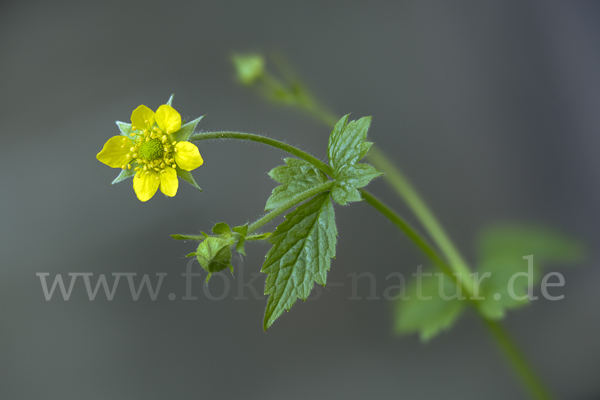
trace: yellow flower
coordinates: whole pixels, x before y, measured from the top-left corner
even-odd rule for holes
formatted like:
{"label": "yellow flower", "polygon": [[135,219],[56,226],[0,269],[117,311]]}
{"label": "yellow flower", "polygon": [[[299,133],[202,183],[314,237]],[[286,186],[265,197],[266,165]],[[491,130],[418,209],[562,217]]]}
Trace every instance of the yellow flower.
{"label": "yellow flower", "polygon": [[171,106],[172,96],[167,104],[161,105],[155,113],[146,106],[141,105],[132,112],[131,118],[132,124],[116,121],[122,135],[110,138],[96,157],[99,161],[113,168],[121,168],[123,172],[113,181],[113,185],[133,176],[133,188],[139,200],[144,202],[152,198],[159,188],[167,196],[175,196],[178,188],[178,176],[185,180],[200,190],[190,172],[204,163],[197,147],[188,141],[201,117],[182,126],[181,115]]}

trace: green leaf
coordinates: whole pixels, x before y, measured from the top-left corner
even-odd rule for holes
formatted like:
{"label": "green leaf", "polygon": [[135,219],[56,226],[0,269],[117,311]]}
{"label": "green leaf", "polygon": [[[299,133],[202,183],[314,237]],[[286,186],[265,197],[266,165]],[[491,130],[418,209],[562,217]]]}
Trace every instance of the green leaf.
{"label": "green leaf", "polygon": [[340,171],[343,167],[355,164],[363,158],[369,150],[371,143],[365,142],[372,117],[364,117],[356,121],[347,122],[349,116],[345,114],[336,124],[329,138],[328,151],[328,155],[330,166],[336,171]]}
{"label": "green leaf", "polygon": [[181,141],[188,141],[190,137],[194,132],[198,124],[204,117],[204,115],[194,120],[186,123],[176,132],[172,134],[174,140],[178,142]]}
{"label": "green leaf", "polygon": [[170,106],[172,106],[172,103],[174,98],[174,94],[172,94],[166,104]]}
{"label": "green leaf", "polygon": [[325,285],[327,272],[330,268],[331,258],[335,257],[335,253],[337,230],[335,223],[334,210],[328,193],[322,193],[297,208],[286,216],[286,221],[279,225],[269,239],[273,246],[267,254],[261,272],[269,274],[266,280],[265,293],[270,295],[267,304],[264,321],[263,328],[268,329],[284,310],[289,310],[298,298],[306,300],[316,281],[319,285]]}
{"label": "green leaf", "polygon": [[190,171],[186,171],[178,167],[176,167],[176,171],[178,176],[200,191],[202,191],[202,190],[198,185]]}
{"label": "green leaf", "polygon": [[339,120],[330,136],[328,148],[328,156],[330,165],[334,170],[333,175],[336,181],[332,194],[333,200],[342,205],[355,201],[361,201],[362,197],[357,189],[365,186],[372,180],[383,174],[369,164],[357,164],[367,153],[372,145],[370,142],[366,142],[367,132],[371,122],[371,117],[364,117],[356,121],[347,122],[348,114]]}
{"label": "green leaf", "polygon": [[[395,328],[397,333],[419,333],[421,340],[425,342],[433,338],[443,330],[451,328],[466,306],[467,301],[454,298],[457,293],[457,286],[454,280],[443,274],[443,281],[440,275],[421,276],[420,291],[416,278],[408,285],[405,299],[399,298],[396,303]],[[441,293],[445,295],[446,299],[442,298]],[[441,285],[443,292],[439,289]]]}
{"label": "green leaf", "polygon": [[321,171],[306,161],[299,159],[291,158],[284,159],[285,165],[279,166],[269,171],[269,176],[282,185],[276,187],[267,201],[265,210],[275,209],[282,204],[301,193],[327,182],[327,176]]}
{"label": "green leaf", "polygon": [[[549,263],[575,263],[582,259],[584,252],[581,244],[569,237],[558,232],[542,227],[515,223],[509,224],[504,223],[490,227],[481,236],[479,242],[479,249],[480,259],[478,271],[481,277],[486,273],[490,273],[489,277],[482,278],[479,290],[479,296],[485,299],[477,302],[478,307],[488,318],[499,319],[504,318],[506,310],[523,306],[529,303],[529,299],[524,297],[528,294],[531,284],[537,284],[542,278],[542,264]],[[530,271],[528,260],[522,258],[533,254],[533,264]],[[513,276],[519,273],[510,285],[514,292],[514,297],[509,291],[509,284]]]}
{"label": "green leaf", "polygon": [[332,191],[332,199],[342,206],[353,201],[362,201],[362,197],[357,189],[365,186],[372,180],[382,175],[382,173],[372,166],[367,164],[357,164],[355,165],[345,166],[338,172],[335,185]]}
{"label": "green leaf", "polygon": [[133,167],[130,169],[125,169],[121,170],[120,174],[115,178],[111,184],[112,185],[122,182],[122,181],[134,176],[136,172]]}

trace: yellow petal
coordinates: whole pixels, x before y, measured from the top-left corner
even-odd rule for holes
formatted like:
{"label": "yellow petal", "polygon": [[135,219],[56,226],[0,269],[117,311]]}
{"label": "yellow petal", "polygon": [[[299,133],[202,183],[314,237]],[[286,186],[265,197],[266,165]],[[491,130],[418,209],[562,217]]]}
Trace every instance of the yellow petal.
{"label": "yellow petal", "polygon": [[154,172],[147,173],[143,171],[139,171],[135,176],[133,180],[133,187],[135,192],[137,196],[140,201],[144,202],[152,198],[158,189],[160,182],[160,180],[157,173],[153,171]]}
{"label": "yellow petal", "polygon": [[128,164],[128,160],[126,156],[129,152],[132,142],[127,138],[123,136],[114,136],[106,142],[101,152],[97,153],[97,159],[101,162],[113,168],[120,168],[124,165]]}
{"label": "yellow petal", "polygon": [[164,104],[159,107],[156,113],[156,122],[161,130],[169,134],[179,131],[181,127],[181,117],[179,113],[173,108],[169,105]]}
{"label": "yellow petal", "polygon": [[178,187],[178,181],[177,174],[175,169],[170,167],[166,167],[164,172],[160,174],[160,190],[167,196],[172,197],[176,195]]}
{"label": "yellow petal", "polygon": [[137,130],[150,129],[154,126],[155,120],[155,114],[151,109],[144,105],[141,105],[135,109],[132,113],[131,118],[132,124]]}
{"label": "yellow petal", "polygon": [[193,143],[183,141],[176,144],[175,161],[178,166],[183,170],[190,171],[198,167],[203,164],[203,160],[196,145],[192,144]]}

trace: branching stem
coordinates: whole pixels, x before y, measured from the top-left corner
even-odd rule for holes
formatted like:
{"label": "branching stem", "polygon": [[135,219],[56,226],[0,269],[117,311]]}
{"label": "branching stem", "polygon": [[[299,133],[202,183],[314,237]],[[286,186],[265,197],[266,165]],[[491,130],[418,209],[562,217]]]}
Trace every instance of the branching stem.
{"label": "branching stem", "polygon": [[[376,167],[386,173],[385,176],[395,190],[408,204],[445,256],[448,262],[444,260],[430,244],[409,224],[395,212],[374,196],[364,189],[360,190],[364,200],[392,222],[414,242],[420,250],[448,275],[457,281],[462,287],[467,298],[472,297],[474,287],[468,266],[436,218],[406,178],[384,153],[372,146],[368,158]],[[475,308],[485,323],[493,337],[532,396],[538,400],[552,400],[552,396],[539,379],[514,342],[498,322],[489,319]],[[189,141],[197,141],[215,139],[236,139],[256,142],[277,148],[305,160],[328,175],[333,176],[332,168],[317,158],[295,147],[280,141],[260,135],[238,132],[227,132],[205,132],[192,135]],[[334,181],[329,181],[295,197],[264,216],[249,226],[249,232],[255,231],[295,205],[307,200],[311,197],[332,188]],[[318,117],[324,122],[329,119],[326,113]]]}

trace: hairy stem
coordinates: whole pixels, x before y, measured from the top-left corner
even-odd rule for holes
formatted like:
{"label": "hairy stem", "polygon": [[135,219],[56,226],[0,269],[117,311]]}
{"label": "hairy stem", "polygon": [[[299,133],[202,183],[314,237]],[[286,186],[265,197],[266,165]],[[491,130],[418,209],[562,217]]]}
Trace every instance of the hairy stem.
{"label": "hairy stem", "polygon": [[189,140],[192,141],[197,141],[215,139],[236,139],[256,142],[277,148],[307,161],[328,175],[332,176],[333,172],[331,167],[315,157],[295,147],[280,141],[260,135],[240,132],[222,132],[205,132],[192,135]]}
{"label": "hairy stem", "polygon": [[368,156],[370,161],[379,169],[385,173],[385,177],[392,186],[401,196],[423,225],[441,251],[445,256],[454,272],[459,276],[464,287],[469,293],[473,292],[474,286],[468,265],[460,254],[443,228],[424,201],[403,174],[383,152],[373,145]]}
{"label": "hairy stem", "polygon": [[[413,187],[403,175],[384,154],[372,146],[370,161],[377,167],[386,173],[388,180],[413,211],[434,240],[449,262],[448,264],[425,239],[395,212],[366,190],[361,189],[362,196],[367,202],[392,222],[403,232],[439,267],[462,286],[468,298],[472,297],[473,287],[468,266],[440,224]],[[519,350],[499,323],[488,319],[476,309],[499,346],[503,351],[521,380],[536,400],[548,400],[553,399]],[[315,157],[295,147],[274,139],[255,134],[236,132],[206,132],[192,135],[189,141],[197,141],[215,139],[236,139],[256,142],[277,148],[305,160],[329,175],[333,174],[331,167]],[[295,205],[321,192],[331,189],[335,182],[331,181],[310,190],[297,196],[250,225],[249,232],[254,231]]]}
{"label": "hairy stem", "polygon": [[258,229],[294,206],[307,200],[314,196],[323,192],[328,191],[332,188],[335,182],[333,181],[329,181],[297,195],[284,203],[253,223],[248,228],[248,233],[254,232]]}

